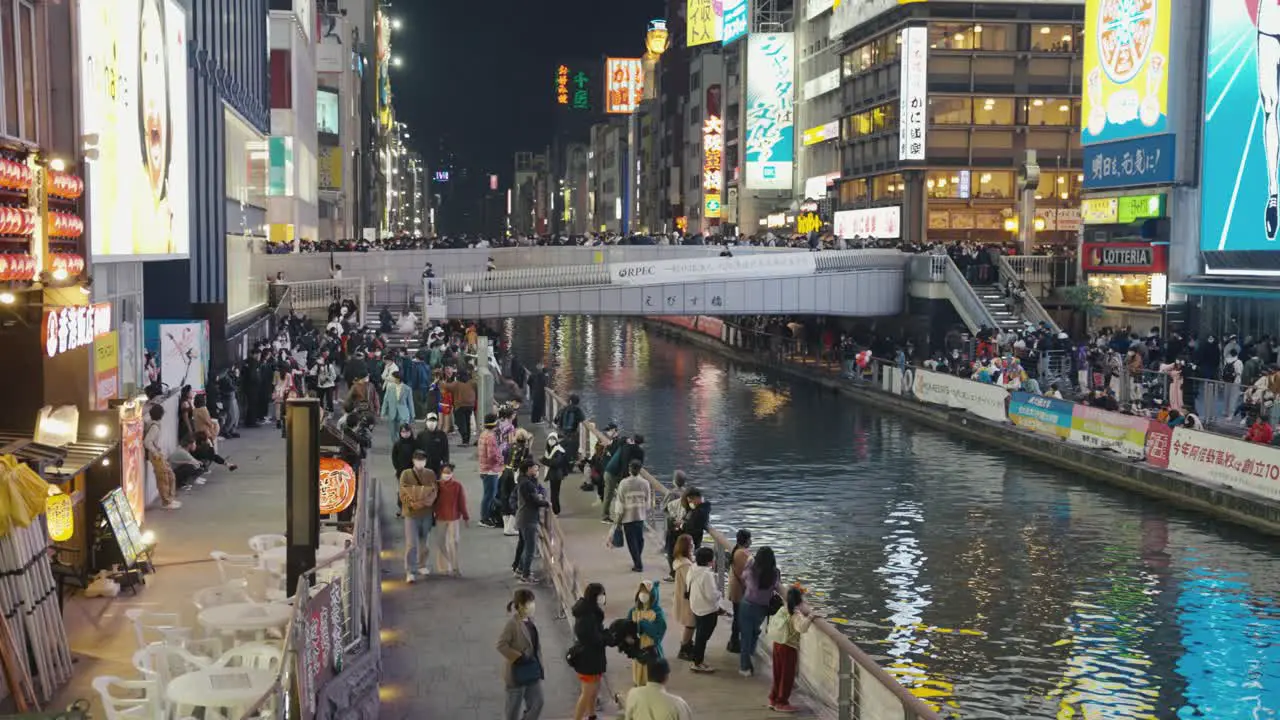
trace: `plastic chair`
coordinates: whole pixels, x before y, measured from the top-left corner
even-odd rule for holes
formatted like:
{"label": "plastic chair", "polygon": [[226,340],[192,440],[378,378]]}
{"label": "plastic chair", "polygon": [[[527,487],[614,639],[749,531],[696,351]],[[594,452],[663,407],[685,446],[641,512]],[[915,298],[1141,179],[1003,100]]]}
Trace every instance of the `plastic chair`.
{"label": "plastic chair", "polygon": [[143,680],[129,681],[113,676],[100,676],[93,679],[92,686],[99,695],[107,720],[155,720],[166,717],[159,688],[154,680]]}
{"label": "plastic chair", "polygon": [[183,624],[177,613],[157,613],[137,608],[126,610],[125,615],[133,625],[138,649],[144,649],[153,643],[158,642],[180,646],[192,638],[192,629]]}
{"label": "plastic chair", "polygon": [[232,604],[252,602],[246,587],[235,584],[203,588],[193,594],[193,602],[198,610]]}
{"label": "plastic chair", "polygon": [[272,549],[285,546],[287,543],[287,539],[285,535],[277,534],[261,534],[249,538],[249,546],[255,554],[260,555]]}
{"label": "plastic chair", "polygon": [[238,667],[274,671],[278,670],[283,660],[283,652],[280,647],[272,644],[260,642],[251,642],[235,646],[226,652],[214,663],[214,667]]}
{"label": "plastic chair", "polygon": [[214,661],[197,656],[183,648],[161,643],[155,643],[137,651],[132,658],[134,666],[147,680],[155,681],[160,688],[167,687],[169,682],[176,677],[210,667]]}
{"label": "plastic chair", "polygon": [[247,575],[259,567],[259,559],[252,555],[235,555],[220,551],[214,551],[209,554],[216,562],[221,582],[225,585],[234,582],[244,582]]}
{"label": "plastic chair", "polygon": [[335,547],[345,548],[354,541],[353,535],[343,532],[335,531],[320,532],[319,539],[320,545],[337,546]]}

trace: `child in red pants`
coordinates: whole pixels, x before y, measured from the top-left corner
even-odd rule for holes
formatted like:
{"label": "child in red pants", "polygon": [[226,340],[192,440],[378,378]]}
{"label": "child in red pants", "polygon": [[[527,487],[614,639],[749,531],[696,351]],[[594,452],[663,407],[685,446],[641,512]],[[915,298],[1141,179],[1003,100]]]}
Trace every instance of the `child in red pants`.
{"label": "child in red pants", "polygon": [[780,609],[770,621],[769,627],[773,645],[772,666],[773,678],[768,703],[769,708],[777,712],[791,713],[799,710],[789,702],[797,674],[801,636],[812,625],[808,607],[804,605],[803,590],[797,587],[790,587],[787,592],[785,607]]}

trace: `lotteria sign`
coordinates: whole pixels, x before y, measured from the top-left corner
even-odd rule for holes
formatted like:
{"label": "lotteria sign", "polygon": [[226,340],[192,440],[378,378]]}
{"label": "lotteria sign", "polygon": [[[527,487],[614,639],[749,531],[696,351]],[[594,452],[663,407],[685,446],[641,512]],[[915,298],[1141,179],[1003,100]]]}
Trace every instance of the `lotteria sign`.
{"label": "lotteria sign", "polygon": [[1083,269],[1087,271],[1152,273],[1164,273],[1167,268],[1167,247],[1163,245],[1155,245],[1139,242],[1121,242],[1117,243],[1084,243],[1082,259]]}

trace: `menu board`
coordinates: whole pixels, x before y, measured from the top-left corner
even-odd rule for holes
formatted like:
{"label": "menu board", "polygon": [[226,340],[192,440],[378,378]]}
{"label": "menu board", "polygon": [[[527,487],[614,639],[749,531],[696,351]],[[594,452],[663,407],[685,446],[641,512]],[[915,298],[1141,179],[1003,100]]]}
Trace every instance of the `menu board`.
{"label": "menu board", "polygon": [[139,526],[128,500],[121,488],[114,488],[102,499],[101,503],[121,553],[125,567],[132,568],[135,564],[144,547]]}
{"label": "menu board", "polygon": [[336,579],[314,590],[306,605],[302,630],[302,646],[296,656],[299,703],[304,720],[311,720],[315,717],[320,693],[328,682],[341,670],[344,650],[343,633],[343,597],[340,579]]}

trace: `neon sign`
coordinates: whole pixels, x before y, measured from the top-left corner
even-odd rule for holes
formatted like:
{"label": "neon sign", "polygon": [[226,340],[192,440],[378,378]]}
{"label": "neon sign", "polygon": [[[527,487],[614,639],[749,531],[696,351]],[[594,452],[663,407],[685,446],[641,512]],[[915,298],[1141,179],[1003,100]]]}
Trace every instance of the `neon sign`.
{"label": "neon sign", "polygon": [[705,193],[719,193],[722,189],[723,135],[723,125],[721,117],[711,114],[704,122],[703,133],[704,158],[703,177],[703,189]]}
{"label": "neon sign", "polygon": [[573,92],[571,108],[575,110],[588,110],[590,107],[588,86],[590,81],[588,76],[583,71],[578,71],[573,77],[574,92]]}
{"label": "neon sign", "polygon": [[557,90],[557,100],[558,104],[565,105],[569,104],[569,68],[564,65],[560,65],[557,70],[556,82]]}

